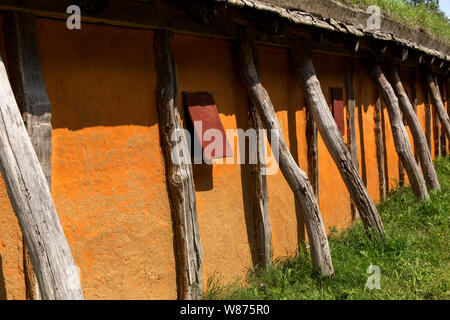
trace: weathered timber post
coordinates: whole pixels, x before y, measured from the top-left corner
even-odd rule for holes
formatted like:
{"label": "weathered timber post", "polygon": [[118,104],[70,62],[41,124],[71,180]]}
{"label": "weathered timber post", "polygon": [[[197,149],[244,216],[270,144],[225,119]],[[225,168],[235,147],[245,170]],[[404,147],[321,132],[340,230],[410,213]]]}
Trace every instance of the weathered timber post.
{"label": "weathered timber post", "polygon": [[379,188],[379,194],[381,202],[386,202],[386,183],[384,163],[384,148],[381,122],[383,109],[382,111],[380,98],[377,98],[375,106],[374,119],[375,126],[374,130],[375,132],[376,154],[378,168]]}
{"label": "weathered timber post", "polygon": [[380,66],[374,63],[368,62],[367,65],[368,70],[371,77],[377,86],[386,103],[390,122],[393,133],[394,143],[396,151],[408,175],[413,192],[417,198],[429,199],[425,181],[414,159],[410,145],[409,138],[403,123],[399,107],[399,102],[392,87],[386,78]]}
{"label": "weathered timber post", "polygon": [[439,120],[436,106],[434,104],[432,107],[432,130],[433,134],[434,152],[435,157],[439,157],[441,154],[441,145],[439,125]]}
{"label": "weathered timber post", "polygon": [[266,168],[262,158],[265,157],[265,139],[261,122],[254,106],[250,104],[249,109],[249,127],[254,129],[257,135],[256,146],[249,146],[250,152],[254,152],[257,154],[250,155],[250,159],[256,159],[256,163],[251,165],[251,181],[254,203],[254,213],[256,230],[256,234],[258,242],[258,251],[259,263],[266,268],[272,264],[272,235],[269,212],[269,204],[267,184],[267,177],[265,173]]}
{"label": "weathered timber post", "polygon": [[313,267],[318,268],[323,276],[328,276],[333,274],[333,267],[326,234],[316,197],[305,173],[300,169],[290,153],[280,127],[271,101],[267,92],[260,82],[254,62],[254,55],[252,46],[245,34],[241,34],[240,42],[235,45],[235,55],[236,61],[242,80],[255,107],[263,125],[267,132],[268,137],[273,149],[273,143],[277,143],[279,148],[279,156],[275,155],[278,161],[280,169],[293,192],[296,199],[301,206],[305,218],[307,231],[310,244]]}
{"label": "weathered timber post", "polygon": [[[416,88],[417,82],[417,70],[413,70],[410,80],[411,92],[411,102],[413,109],[414,112],[417,118],[417,103],[418,105]],[[419,167],[420,168],[421,166],[418,151],[416,146],[414,149],[414,156]],[[425,142],[426,144],[426,139],[425,134],[422,129],[425,138]]]}
{"label": "weathered timber post", "polygon": [[450,139],[450,123],[449,116],[445,109],[443,102],[438,89],[437,84],[434,80],[432,76],[428,71],[426,74],[426,81],[428,86],[430,90],[431,98],[434,106],[437,112],[439,118],[447,136],[447,139]]}
{"label": "weathered timber post", "polygon": [[[346,65],[346,82],[348,97],[347,127],[347,144],[351,154],[354,166],[359,170],[358,156],[356,139],[355,116],[355,112],[356,104],[354,95],[353,76],[354,65],[353,62],[353,58],[348,58]],[[352,212],[355,219],[359,219],[359,214],[355,205],[352,200],[351,205]]]}
{"label": "weathered timber post", "polygon": [[343,180],[358,211],[365,226],[368,230],[377,232],[384,239],[384,227],[376,208],[370,197],[357,169],[354,165],[351,155],[333,118],[321,89],[320,84],[315,72],[310,54],[305,50],[303,46],[296,42],[294,49],[290,50],[297,78],[303,88],[307,98],[312,114],[327,148],[337,166]]}
{"label": "weathered timber post", "polygon": [[49,186],[36,154],[20,113],[2,60],[0,66],[0,167],[11,202],[19,222],[37,279],[41,294],[43,299],[83,299],[80,282],[71,252],[59,220],[52,198]]}
{"label": "weathered timber post", "polygon": [[[36,23],[33,15],[19,12],[7,12],[4,16],[4,31],[11,85],[25,125],[48,184],[51,190],[51,155],[52,149],[51,140],[52,136],[51,115],[51,105],[46,90],[41,68],[35,27]],[[25,274],[27,285],[27,299],[40,299],[39,288],[33,270],[28,253],[25,249],[24,256],[24,262]]]}
{"label": "weathered timber post", "polygon": [[307,152],[308,172],[308,176],[313,189],[316,196],[317,200],[319,199],[319,179],[318,156],[318,136],[317,127],[315,123],[309,107],[307,105],[305,114],[306,118],[306,128],[305,132],[307,145]]}
{"label": "weathered timber post", "polygon": [[430,153],[431,155],[431,101],[429,89],[427,89],[427,99],[425,103],[425,133],[427,142],[427,146]]}
{"label": "weathered timber post", "polygon": [[202,273],[203,255],[199,232],[194,181],[190,153],[180,120],[177,99],[177,78],[175,61],[173,55],[172,42],[172,32],[164,30],[157,30],[154,36],[154,45],[155,65],[157,73],[157,88],[156,97],[159,120],[159,128],[162,148],[165,158],[167,179],[175,228],[177,269],[178,277],[178,299],[201,299],[203,288]]}
{"label": "weathered timber post", "polygon": [[389,69],[393,83],[393,87],[398,97],[400,108],[409,126],[412,136],[413,136],[415,149],[418,154],[423,172],[425,180],[429,188],[440,190],[440,186],[432,161],[430,152],[428,151],[426,138],[421,126],[400,79],[396,65],[391,65]]}
{"label": "weathered timber post", "polygon": [[[447,149],[447,141],[445,134],[445,130],[443,126],[442,125],[441,134],[441,153],[444,157],[445,156],[448,154]],[[445,77],[442,82],[443,92],[443,97],[445,110],[447,113],[448,115],[448,97],[447,93],[446,82]],[[448,139],[448,140],[450,143],[450,139]]]}

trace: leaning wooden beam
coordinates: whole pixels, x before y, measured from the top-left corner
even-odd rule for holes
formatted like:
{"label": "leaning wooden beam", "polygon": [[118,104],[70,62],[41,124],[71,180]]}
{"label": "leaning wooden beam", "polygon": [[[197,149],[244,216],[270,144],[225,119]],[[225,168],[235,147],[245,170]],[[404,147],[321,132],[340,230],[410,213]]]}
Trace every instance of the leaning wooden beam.
{"label": "leaning wooden beam", "polygon": [[430,73],[426,73],[426,80],[428,87],[430,90],[431,97],[433,104],[436,109],[439,119],[444,129],[447,136],[447,139],[450,139],[450,123],[449,116],[445,109],[443,102],[438,89],[437,84]]}
{"label": "leaning wooden beam", "polygon": [[[358,156],[356,138],[355,113],[356,103],[354,94],[353,77],[354,64],[352,58],[348,58],[346,66],[346,82],[348,97],[347,127],[347,145],[350,151],[355,168],[359,169]],[[351,204],[351,208],[354,218],[359,219],[359,214],[353,201]]]}
{"label": "leaning wooden beam", "polygon": [[183,299],[201,299],[203,287],[202,274],[203,255],[199,232],[194,181],[189,148],[183,132],[177,102],[177,78],[175,61],[173,56],[172,41],[172,32],[164,30],[155,31],[154,42],[155,65],[157,73],[157,89],[156,96],[162,149],[164,154],[167,169],[166,173],[175,227],[176,247],[176,255],[178,270],[178,298]]}
{"label": "leaning wooden beam", "polygon": [[250,146],[250,152],[255,152],[256,154],[250,157],[255,159],[256,163],[251,165],[251,181],[254,203],[254,213],[256,230],[256,234],[258,242],[258,259],[261,266],[267,267],[272,264],[272,235],[269,212],[269,205],[266,170],[263,160],[265,156],[265,138],[261,121],[254,106],[250,104],[249,111],[249,116],[250,128],[253,128],[256,132],[257,136],[256,147]]}
{"label": "leaning wooden beam", "polygon": [[291,52],[292,57],[296,74],[300,83],[303,88],[315,122],[328,150],[337,166],[343,180],[366,228],[371,231],[377,232],[384,239],[384,227],[376,208],[370,197],[357,169],[354,165],[351,155],[333,118],[321,89],[319,81],[316,76],[310,53],[304,48],[304,44],[296,42],[295,47]]}
{"label": "leaning wooden beam", "polygon": [[411,148],[409,138],[402,120],[398,100],[392,87],[386,78],[381,68],[378,64],[371,62],[367,62],[367,67],[371,77],[376,84],[387,105],[387,109],[393,135],[395,148],[404,168],[405,169],[412,187],[413,192],[417,198],[422,198],[429,199],[425,181],[414,159]]}
{"label": "leaning wooden beam", "polygon": [[380,97],[379,99],[378,97],[375,106],[374,118],[375,126],[374,130],[375,132],[376,154],[378,168],[379,188],[379,194],[381,203],[386,201],[386,184],[384,164],[384,148],[382,130],[382,125],[381,123],[382,117],[381,113],[383,112],[381,105]]}
{"label": "leaning wooden beam", "polygon": [[[51,186],[51,154],[52,150],[51,141],[52,134],[51,117],[51,105],[46,90],[40,63],[37,41],[34,16],[30,14],[15,12],[8,12],[3,18],[4,26],[5,43],[7,51],[10,80],[20,111],[33,146],[49,186]],[[39,291],[29,258],[28,253],[25,253],[25,275],[27,278],[27,293],[28,299],[35,299],[40,296]]]}
{"label": "leaning wooden beam", "polygon": [[268,137],[273,150],[279,149],[278,155],[274,152],[279,164],[280,169],[293,192],[296,199],[301,206],[305,218],[307,231],[310,244],[313,267],[320,268],[321,275],[328,276],[333,274],[333,268],[326,234],[318,204],[311,185],[306,175],[299,167],[293,158],[288,148],[284,138],[271,101],[267,92],[260,82],[259,77],[254,62],[254,54],[252,45],[244,33],[242,34],[240,42],[235,47],[235,55],[236,61],[242,80],[255,107],[263,125],[267,132]]}
{"label": "leaning wooden beam", "polygon": [[397,66],[391,65],[389,68],[394,89],[398,97],[400,108],[408,124],[414,140],[415,151],[418,153],[425,180],[428,187],[432,189],[436,189],[440,190],[440,185],[432,161],[431,155],[428,150],[426,137],[415,112],[413,106],[412,106],[401,81],[398,73]]}
{"label": "leaning wooden beam", "polygon": [[41,294],[43,299],[83,299],[80,282],[69,246],[60,223],[52,198],[50,189],[25,126],[11,88],[3,61],[1,60],[0,67],[0,167],[12,205],[18,219],[38,282]]}

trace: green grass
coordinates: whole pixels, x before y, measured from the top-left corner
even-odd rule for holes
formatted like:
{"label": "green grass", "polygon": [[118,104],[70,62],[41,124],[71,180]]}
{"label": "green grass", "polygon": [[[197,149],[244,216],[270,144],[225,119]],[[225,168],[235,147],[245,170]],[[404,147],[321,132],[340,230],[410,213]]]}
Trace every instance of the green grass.
{"label": "green grass", "polygon": [[389,15],[395,20],[407,26],[423,30],[427,30],[433,34],[446,41],[450,41],[450,28],[448,19],[442,14],[430,12],[428,8],[423,5],[413,6],[413,5],[402,0],[342,0],[343,2],[357,4],[366,7],[370,5],[378,5],[383,13]]}
{"label": "green grass", "polygon": [[[386,203],[377,206],[385,226],[387,237],[385,244],[368,239],[361,222],[341,233],[333,232],[330,236],[329,242],[335,270],[335,275],[331,278],[321,278],[312,269],[310,259],[307,253],[299,252],[296,256],[275,261],[274,266],[267,270],[255,269],[250,271],[244,284],[238,281],[224,285],[217,276],[209,279],[205,299],[450,299],[449,245],[450,241],[449,218],[450,208],[450,157],[436,159],[435,164],[441,185],[442,192],[434,191],[430,192],[431,201],[418,201],[413,197],[410,187],[400,188],[390,195]],[[369,265],[378,265],[381,271],[381,290],[364,288],[369,275],[366,271]]]}

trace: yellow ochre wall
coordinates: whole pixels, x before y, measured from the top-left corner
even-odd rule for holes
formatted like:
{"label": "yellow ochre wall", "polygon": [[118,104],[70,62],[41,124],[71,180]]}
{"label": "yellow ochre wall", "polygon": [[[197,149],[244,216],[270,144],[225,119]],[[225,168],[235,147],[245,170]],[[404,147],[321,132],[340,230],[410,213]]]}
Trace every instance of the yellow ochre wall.
{"label": "yellow ochre wall", "polygon": [[[63,21],[37,19],[38,42],[44,79],[52,106],[53,143],[52,166],[52,195],[76,263],[80,268],[83,289],[86,299],[175,299],[177,295],[172,219],[165,177],[165,168],[159,142],[158,119],[155,102],[156,76],[154,64],[152,31],[83,24],[80,31],[68,31]],[[250,190],[250,170],[246,164],[221,164],[216,162],[212,165],[194,165],[194,172],[200,233],[204,254],[204,284],[211,277],[225,281],[243,278],[256,259],[256,237]],[[184,115],[181,92],[207,91],[213,94],[224,129],[248,129],[248,98],[233,62],[231,42],[176,34],[173,39],[174,53],[177,64],[180,114]],[[307,172],[305,125],[305,97],[295,78],[287,50],[265,46],[257,46],[260,79],[270,95],[282,130],[293,156],[303,171]],[[356,128],[360,171],[375,202],[379,199],[378,180],[374,128],[375,87],[361,63],[355,61]],[[301,209],[295,203],[293,194],[281,173],[268,176],[269,205],[275,258],[294,254],[300,241],[307,240]],[[0,178],[0,299],[25,299],[25,288],[22,237],[2,180]],[[341,230],[351,224],[350,196],[319,134],[319,203],[326,229],[336,227]],[[329,104],[329,87],[342,87],[347,100],[344,57],[316,54],[313,58],[319,80]],[[392,188],[398,179],[398,163],[386,110],[385,127],[389,182]],[[419,82],[417,88],[419,119],[424,126],[424,91]],[[0,52],[4,58],[3,35],[0,23]],[[235,142],[234,159],[243,153]]]}

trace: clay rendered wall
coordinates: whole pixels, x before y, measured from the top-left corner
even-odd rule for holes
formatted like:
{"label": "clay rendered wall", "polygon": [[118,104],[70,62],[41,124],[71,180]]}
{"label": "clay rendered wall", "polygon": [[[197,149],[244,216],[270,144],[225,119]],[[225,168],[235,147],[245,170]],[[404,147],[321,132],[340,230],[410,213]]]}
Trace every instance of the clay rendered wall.
{"label": "clay rendered wall", "polygon": [[[157,112],[155,102],[156,77],[153,53],[153,32],[149,31],[85,24],[77,31],[68,31],[64,21],[37,19],[38,40],[44,79],[52,106],[53,144],[52,167],[52,195],[76,263],[80,268],[83,289],[86,299],[175,299],[177,295],[173,229],[162,154],[160,149]],[[194,165],[194,172],[200,232],[204,255],[204,284],[211,277],[225,281],[243,278],[256,259],[256,241],[250,185],[250,173],[248,165],[236,163],[243,152],[230,132],[227,139],[234,142],[234,164]],[[248,98],[233,62],[231,42],[176,34],[173,39],[178,74],[179,108],[183,117],[182,92],[206,91],[213,94],[224,129],[248,129]],[[287,50],[265,46],[257,46],[260,79],[272,99],[281,128],[292,153],[302,170],[307,171],[305,124],[305,97],[295,77]],[[374,201],[379,201],[378,177],[374,129],[374,107],[377,97],[375,87],[362,65],[355,60],[356,129],[360,172]],[[302,214],[283,175],[280,171],[268,176],[269,205],[275,258],[294,254],[300,241],[307,239]],[[0,299],[25,299],[22,237],[2,181],[0,181]],[[350,197],[336,167],[319,134],[319,203],[326,229],[335,228],[341,230],[351,224]],[[315,54],[313,60],[326,99],[330,104],[329,87],[342,87],[347,113],[347,99],[344,57]],[[385,110],[386,160],[390,187],[398,182],[398,163],[387,114]],[[419,119],[424,126],[424,90],[418,82],[417,89]]]}

